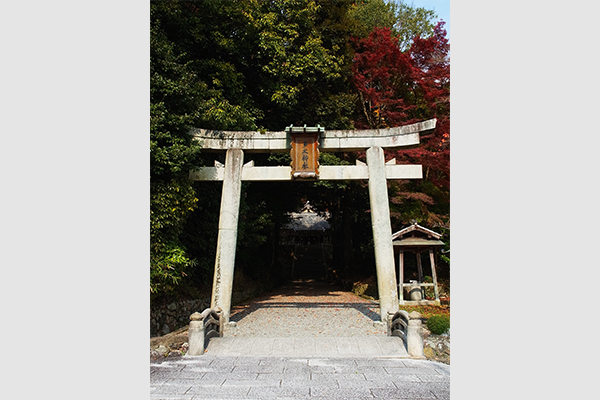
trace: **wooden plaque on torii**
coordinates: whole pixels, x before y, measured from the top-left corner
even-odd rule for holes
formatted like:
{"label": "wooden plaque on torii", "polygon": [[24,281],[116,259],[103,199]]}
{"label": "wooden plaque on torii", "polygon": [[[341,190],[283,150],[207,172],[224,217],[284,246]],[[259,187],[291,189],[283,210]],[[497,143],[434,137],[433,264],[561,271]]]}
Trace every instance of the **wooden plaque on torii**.
{"label": "wooden plaque on torii", "polygon": [[291,158],[291,173],[292,179],[318,179],[319,175],[319,134],[325,130],[319,126],[315,127],[295,127],[291,126],[286,128],[286,132],[289,132],[291,136],[291,148],[290,152]]}

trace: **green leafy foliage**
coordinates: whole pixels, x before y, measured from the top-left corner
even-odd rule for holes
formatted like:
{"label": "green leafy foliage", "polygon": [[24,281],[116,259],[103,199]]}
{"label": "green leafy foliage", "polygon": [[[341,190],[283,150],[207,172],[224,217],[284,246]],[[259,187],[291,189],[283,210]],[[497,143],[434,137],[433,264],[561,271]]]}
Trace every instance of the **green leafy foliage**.
{"label": "green leafy foliage", "polygon": [[194,208],[198,200],[188,180],[181,181],[173,180],[169,182],[157,181],[151,183],[150,232],[151,247],[150,262],[150,287],[152,293],[169,293],[185,274],[186,269],[193,266],[194,262],[187,256],[185,248],[179,240],[186,218]]}
{"label": "green leafy foliage", "polygon": [[169,243],[153,243],[153,248],[151,252],[150,287],[151,293],[156,294],[156,293],[167,294],[172,293],[182,277],[186,276],[184,271],[189,267],[194,267],[195,262],[187,257],[185,248],[176,243],[167,242]]}
{"label": "green leafy foliage", "polygon": [[449,316],[441,315],[436,315],[431,317],[427,321],[427,327],[432,333],[437,335],[445,333],[449,330],[450,326],[450,320]]}
{"label": "green leafy foliage", "polygon": [[350,16],[357,21],[354,30],[354,35],[365,39],[375,28],[389,28],[398,41],[399,50],[404,51],[408,49],[412,43],[414,38],[418,36],[424,38],[432,36],[435,24],[433,22],[437,16],[434,11],[402,2],[396,2],[381,0],[363,0],[354,2],[349,11]]}

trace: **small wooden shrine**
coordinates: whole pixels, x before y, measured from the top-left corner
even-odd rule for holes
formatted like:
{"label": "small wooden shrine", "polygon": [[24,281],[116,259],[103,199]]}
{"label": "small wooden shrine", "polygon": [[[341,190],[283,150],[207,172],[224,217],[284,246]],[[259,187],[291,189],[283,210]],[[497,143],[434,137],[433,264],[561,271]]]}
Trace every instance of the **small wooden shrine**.
{"label": "small wooden shrine", "polygon": [[[439,293],[435,265],[435,257],[434,250],[445,245],[440,239],[442,235],[419,225],[414,221],[411,225],[397,232],[392,235],[392,241],[395,251],[398,255],[398,281],[399,305],[440,305]],[[405,282],[405,264],[404,255],[409,252],[416,254],[418,280],[413,280],[409,282]],[[428,253],[430,262],[432,282],[423,282],[424,277],[422,262],[422,253]],[[435,300],[425,300],[423,294],[424,292],[423,287],[433,287],[434,290]],[[408,299],[404,300],[404,290],[408,288]]]}

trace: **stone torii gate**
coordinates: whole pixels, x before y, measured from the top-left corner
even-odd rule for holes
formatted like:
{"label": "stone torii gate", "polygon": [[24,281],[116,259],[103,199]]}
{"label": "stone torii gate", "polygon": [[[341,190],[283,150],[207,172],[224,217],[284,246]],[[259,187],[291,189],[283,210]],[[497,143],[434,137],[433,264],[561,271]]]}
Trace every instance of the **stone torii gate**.
{"label": "stone torii gate", "polygon": [[[213,285],[211,308],[220,307],[225,322],[229,321],[233,283],[239,209],[242,181],[278,181],[307,180],[345,180],[368,179],[368,184],[381,318],[385,323],[399,308],[394,256],[386,179],[422,179],[422,165],[395,165],[395,159],[386,163],[383,149],[419,145],[419,133],[433,130],[436,125],[436,118],[417,123],[394,128],[371,130],[342,130],[326,131],[321,127],[289,127],[284,131],[271,132],[225,131],[195,129],[190,132],[196,140],[200,141],[206,150],[226,151],[225,165],[215,162],[215,167],[203,167],[190,171],[189,178],[196,181],[223,181]],[[303,143],[305,148],[312,146],[316,153],[304,159],[314,163],[311,172],[303,172],[292,154],[292,166],[254,166],[254,161],[244,162],[244,153],[295,151]],[[358,161],[356,166],[318,166],[318,151],[335,152],[350,152],[366,150],[367,164]],[[308,134],[315,140],[307,147],[308,139],[298,140],[298,136],[306,138]]]}

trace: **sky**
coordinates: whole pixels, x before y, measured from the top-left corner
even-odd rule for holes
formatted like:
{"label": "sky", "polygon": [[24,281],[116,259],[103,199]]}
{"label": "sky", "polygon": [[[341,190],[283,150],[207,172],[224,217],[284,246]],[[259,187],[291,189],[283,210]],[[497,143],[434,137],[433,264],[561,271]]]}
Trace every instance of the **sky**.
{"label": "sky", "polygon": [[[438,16],[434,22],[439,22],[437,21],[442,20],[446,22],[444,26],[447,32],[447,38],[450,42],[450,0],[404,0],[403,2],[406,4],[411,5],[411,2],[414,7],[419,7],[434,11]],[[401,0],[394,0],[396,3],[401,2]]]}

